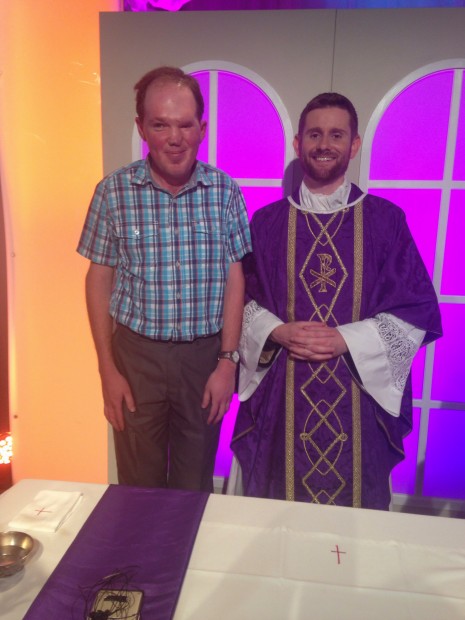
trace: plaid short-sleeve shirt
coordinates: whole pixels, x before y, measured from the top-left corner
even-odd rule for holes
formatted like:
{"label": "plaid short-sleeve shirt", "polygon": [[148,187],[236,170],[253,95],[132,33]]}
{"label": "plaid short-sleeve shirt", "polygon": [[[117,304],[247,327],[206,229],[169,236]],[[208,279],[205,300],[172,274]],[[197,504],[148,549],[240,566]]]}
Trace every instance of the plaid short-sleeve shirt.
{"label": "plaid short-sleeve shirt", "polygon": [[116,275],[110,305],[110,314],[120,323],[145,336],[161,340],[186,341],[220,332],[223,324],[223,309],[225,286],[230,262],[238,261],[251,250],[251,245],[247,214],[241,191],[235,182],[223,172],[205,163],[198,162],[189,183],[175,196],[155,184],[151,177],[148,160],[140,160],[120,169],[105,177],[97,186],[89,208],[77,251],[85,257],[98,264],[115,267]]}

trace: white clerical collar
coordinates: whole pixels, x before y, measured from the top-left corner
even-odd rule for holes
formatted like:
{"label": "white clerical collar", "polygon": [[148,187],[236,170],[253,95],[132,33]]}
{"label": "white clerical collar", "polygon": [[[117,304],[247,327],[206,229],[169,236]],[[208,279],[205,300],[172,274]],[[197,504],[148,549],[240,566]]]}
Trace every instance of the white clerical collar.
{"label": "white clerical collar", "polygon": [[300,204],[296,203],[289,195],[289,201],[297,208],[304,211],[319,213],[329,213],[336,212],[344,208],[353,206],[363,198],[364,194],[351,203],[347,203],[351,189],[351,184],[345,177],[343,183],[330,195],[319,194],[311,192],[304,182],[301,183],[299,194]]}

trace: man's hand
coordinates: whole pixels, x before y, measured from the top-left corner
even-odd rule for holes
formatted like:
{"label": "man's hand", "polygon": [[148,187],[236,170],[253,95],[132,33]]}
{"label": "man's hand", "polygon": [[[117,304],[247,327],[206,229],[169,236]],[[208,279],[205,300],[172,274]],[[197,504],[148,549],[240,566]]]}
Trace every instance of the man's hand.
{"label": "man's hand", "polygon": [[128,409],[133,412],[135,411],[135,403],[129,385],[125,379],[119,372],[114,362],[112,351],[113,320],[109,313],[110,300],[114,277],[114,268],[99,264],[91,263],[86,278],[86,298],[90,324],[99,362],[99,370],[101,378],[105,416],[115,430],[120,431],[124,429],[123,403],[125,402]]}
{"label": "man's hand", "polygon": [[210,404],[210,412],[207,421],[208,424],[215,424],[221,421],[224,415],[229,409],[235,386],[236,364],[228,360],[219,360],[217,368],[213,371],[208,380],[205,388],[201,406],[206,409]]}
{"label": "man's hand", "polygon": [[312,321],[297,321],[281,325],[274,329],[271,334],[271,339],[287,349],[288,349],[292,358],[298,360],[315,361],[319,362],[329,360],[339,356],[347,352],[347,347],[343,338],[336,328],[329,327],[323,323]]}
{"label": "man's hand", "polygon": [[100,372],[102,384],[102,388],[104,403],[104,414],[108,421],[116,431],[120,431],[124,430],[123,402],[125,403],[129,411],[134,412],[136,409],[134,400],[128,383],[124,377],[119,373],[115,366]]}

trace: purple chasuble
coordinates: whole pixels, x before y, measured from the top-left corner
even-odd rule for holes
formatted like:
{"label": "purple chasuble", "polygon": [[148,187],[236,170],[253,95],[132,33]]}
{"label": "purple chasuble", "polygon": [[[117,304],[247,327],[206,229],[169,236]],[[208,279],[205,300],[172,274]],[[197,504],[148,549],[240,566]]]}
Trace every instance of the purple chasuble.
{"label": "purple chasuble", "polygon": [[[349,354],[325,363],[292,361],[283,350],[253,395],[240,406],[231,447],[241,464],[245,495],[349,506],[387,509],[390,501],[389,476],[393,467],[404,458],[403,438],[411,429],[412,406],[410,377],[405,388],[400,417],[396,418],[384,411],[363,389]],[[380,312],[390,313],[426,332],[425,344],[441,336],[441,323],[436,294],[406,223],[403,210],[381,198],[368,195],[354,206],[334,213],[314,214],[301,211],[284,199],[256,211],[251,223],[253,253],[244,260],[248,297],[284,321],[322,321],[333,327],[373,317]],[[353,184],[349,202],[356,201],[362,192]],[[270,341],[268,354],[272,356],[275,345]],[[298,192],[292,198],[299,203]]]}
{"label": "purple chasuble", "polygon": [[198,529],[209,495],[208,493],[111,485],[107,490],[83,526],[75,539],[25,615],[26,620],[64,619],[85,618],[90,611],[97,589],[114,589],[101,581],[106,577],[118,572],[127,576],[128,584],[121,587],[121,581],[125,578],[119,580],[119,588],[130,590],[143,590],[144,596],[140,617],[149,619],[170,620],[173,616]]}

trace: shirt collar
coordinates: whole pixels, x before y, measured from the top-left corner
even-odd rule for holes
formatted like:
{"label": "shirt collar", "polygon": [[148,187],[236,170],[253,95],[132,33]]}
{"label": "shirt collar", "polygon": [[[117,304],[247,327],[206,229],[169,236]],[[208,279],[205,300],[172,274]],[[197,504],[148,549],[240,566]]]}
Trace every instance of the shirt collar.
{"label": "shirt collar", "polygon": [[296,195],[289,197],[289,201],[297,208],[301,210],[316,213],[331,213],[336,212],[342,209],[354,206],[361,199],[366,195],[364,193],[355,200],[348,203],[352,187],[352,185],[345,177],[343,183],[330,195],[317,194],[310,191],[303,180],[298,193],[298,200],[296,200]]}

